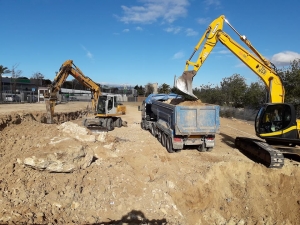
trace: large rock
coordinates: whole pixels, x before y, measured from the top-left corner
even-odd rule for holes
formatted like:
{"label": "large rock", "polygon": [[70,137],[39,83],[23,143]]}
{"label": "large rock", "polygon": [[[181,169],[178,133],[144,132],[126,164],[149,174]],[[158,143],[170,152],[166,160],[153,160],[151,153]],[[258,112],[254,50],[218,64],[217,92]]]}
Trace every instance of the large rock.
{"label": "large rock", "polygon": [[18,162],[25,164],[23,165],[28,166],[37,170],[45,170],[51,172],[62,172],[67,173],[72,172],[79,169],[88,167],[91,163],[93,158],[93,150],[88,151],[84,149],[83,145],[77,145],[75,146],[69,146],[63,149],[59,150],[49,153],[45,153],[41,152],[34,155],[30,157],[25,158],[22,163],[19,159]]}
{"label": "large rock", "polygon": [[61,130],[70,136],[80,141],[89,142],[95,142],[96,140],[96,136],[94,135],[89,134],[89,131],[85,128],[78,125],[72,122],[65,122],[58,126],[57,126],[59,130]]}

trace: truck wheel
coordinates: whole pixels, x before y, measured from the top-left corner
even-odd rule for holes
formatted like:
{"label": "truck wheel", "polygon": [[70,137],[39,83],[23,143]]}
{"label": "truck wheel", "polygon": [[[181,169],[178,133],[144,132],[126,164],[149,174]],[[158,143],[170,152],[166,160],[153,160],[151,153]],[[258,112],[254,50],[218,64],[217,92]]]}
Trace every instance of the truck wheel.
{"label": "truck wheel", "polygon": [[158,128],[157,133],[157,139],[161,144],[162,138],[162,133]]}
{"label": "truck wheel", "polygon": [[207,147],[206,150],[208,152],[210,152],[214,149],[211,147]]}
{"label": "truck wheel", "polygon": [[152,123],[151,128],[151,134],[155,137],[156,136],[155,133],[155,127],[154,123]]}
{"label": "truck wheel", "polygon": [[166,141],[166,148],[169,153],[174,153],[175,152],[173,148],[172,139],[171,137],[168,137]]}
{"label": "truck wheel", "polygon": [[108,131],[110,131],[114,130],[114,124],[112,118],[108,118],[106,122],[106,127]]}
{"label": "truck wheel", "polygon": [[199,145],[197,149],[199,152],[205,152],[206,150],[205,146],[204,148],[204,143],[200,145]]}
{"label": "truck wheel", "polygon": [[141,127],[144,131],[145,129],[145,124],[143,119],[141,122]]}
{"label": "truck wheel", "polygon": [[167,138],[165,133],[163,132],[162,131],[162,135],[161,139],[162,137],[161,143],[163,147],[166,147],[166,143],[167,139],[166,141]]}

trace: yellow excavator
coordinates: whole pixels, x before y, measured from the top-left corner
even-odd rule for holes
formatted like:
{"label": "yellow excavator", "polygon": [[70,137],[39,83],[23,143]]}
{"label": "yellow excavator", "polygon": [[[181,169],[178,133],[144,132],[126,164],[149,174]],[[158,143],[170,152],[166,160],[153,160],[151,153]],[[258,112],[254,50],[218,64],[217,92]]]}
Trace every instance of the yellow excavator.
{"label": "yellow excavator", "polygon": [[[284,102],[285,91],[281,77],[277,73],[275,65],[261,55],[252,45],[245,35],[240,35],[237,31],[226,19],[223,14],[211,23],[195,47],[193,53],[187,61],[183,74],[175,81],[175,85],[179,90],[193,98],[197,99],[192,90],[192,82],[194,77],[209,55],[219,41],[226,47],[258,76],[264,83],[268,91],[268,101],[262,106],[257,115],[255,121],[255,127],[256,135],[262,139],[266,139],[266,142],[260,140],[243,137],[236,137],[235,144],[237,148],[261,162],[268,167],[281,168],[284,163],[284,158],[282,153],[294,153],[299,154],[299,150],[295,148],[285,148],[282,150],[275,149],[270,145],[282,145],[292,147],[296,145],[300,145],[299,133],[300,127],[300,122],[296,117],[296,111],[293,105]],[[245,43],[252,53],[247,50],[231,38],[228,34],[223,31],[224,22],[230,26],[239,37],[242,42]],[[201,45],[202,48],[195,63],[191,61],[195,53],[199,50]],[[192,66],[192,70],[188,69]]]}
{"label": "yellow excavator", "polygon": [[103,94],[100,89],[100,86],[88,77],[84,75],[82,71],[74,65],[73,60],[68,60],[63,63],[48,90],[44,95],[46,104],[47,118],[47,123],[54,123],[54,109],[58,99],[58,92],[60,91],[61,87],[68,77],[70,75],[71,75],[82,84],[90,89],[92,96],[91,100],[92,102],[92,111],[94,115],[94,118],[85,118],[83,122],[84,126],[90,129],[103,130],[111,131],[116,127],[121,127],[122,125],[126,125],[126,122],[121,120],[123,119],[119,116],[126,114],[126,107],[119,102],[118,103],[117,95],[111,94]]}

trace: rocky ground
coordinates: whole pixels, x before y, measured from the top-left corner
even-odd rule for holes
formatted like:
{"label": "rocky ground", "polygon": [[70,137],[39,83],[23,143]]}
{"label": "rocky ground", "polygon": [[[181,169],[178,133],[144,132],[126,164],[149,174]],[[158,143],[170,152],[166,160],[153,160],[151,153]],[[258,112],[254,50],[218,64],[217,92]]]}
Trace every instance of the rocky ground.
{"label": "rocky ground", "polygon": [[234,137],[239,136],[255,137],[253,124],[233,119],[221,118],[221,132],[217,136],[216,146],[212,152],[201,153],[194,149],[185,149],[178,153],[169,154],[149,132],[140,128],[140,114],[135,103],[127,103],[127,114],[123,116],[129,126],[119,128],[107,133],[91,133],[82,127],[81,123],[86,114],[87,102],[74,102],[55,106],[57,124],[45,124],[45,104],[0,104],[0,224],[150,224],[226,224],[230,225],[257,224],[300,224],[300,158],[285,155],[285,166],[281,169],[269,169],[245,156],[234,147]]}

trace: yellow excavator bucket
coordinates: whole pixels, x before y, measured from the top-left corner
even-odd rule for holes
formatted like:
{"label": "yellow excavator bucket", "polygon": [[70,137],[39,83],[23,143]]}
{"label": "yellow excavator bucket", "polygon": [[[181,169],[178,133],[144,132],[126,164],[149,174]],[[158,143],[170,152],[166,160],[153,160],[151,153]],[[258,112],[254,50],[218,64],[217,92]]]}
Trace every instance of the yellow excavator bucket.
{"label": "yellow excavator bucket", "polygon": [[175,87],[179,89],[182,92],[192,97],[192,98],[199,99],[193,94],[192,85],[193,78],[196,74],[196,71],[194,70],[190,71],[184,71],[182,75],[183,76],[178,77],[178,78],[175,82]]}

